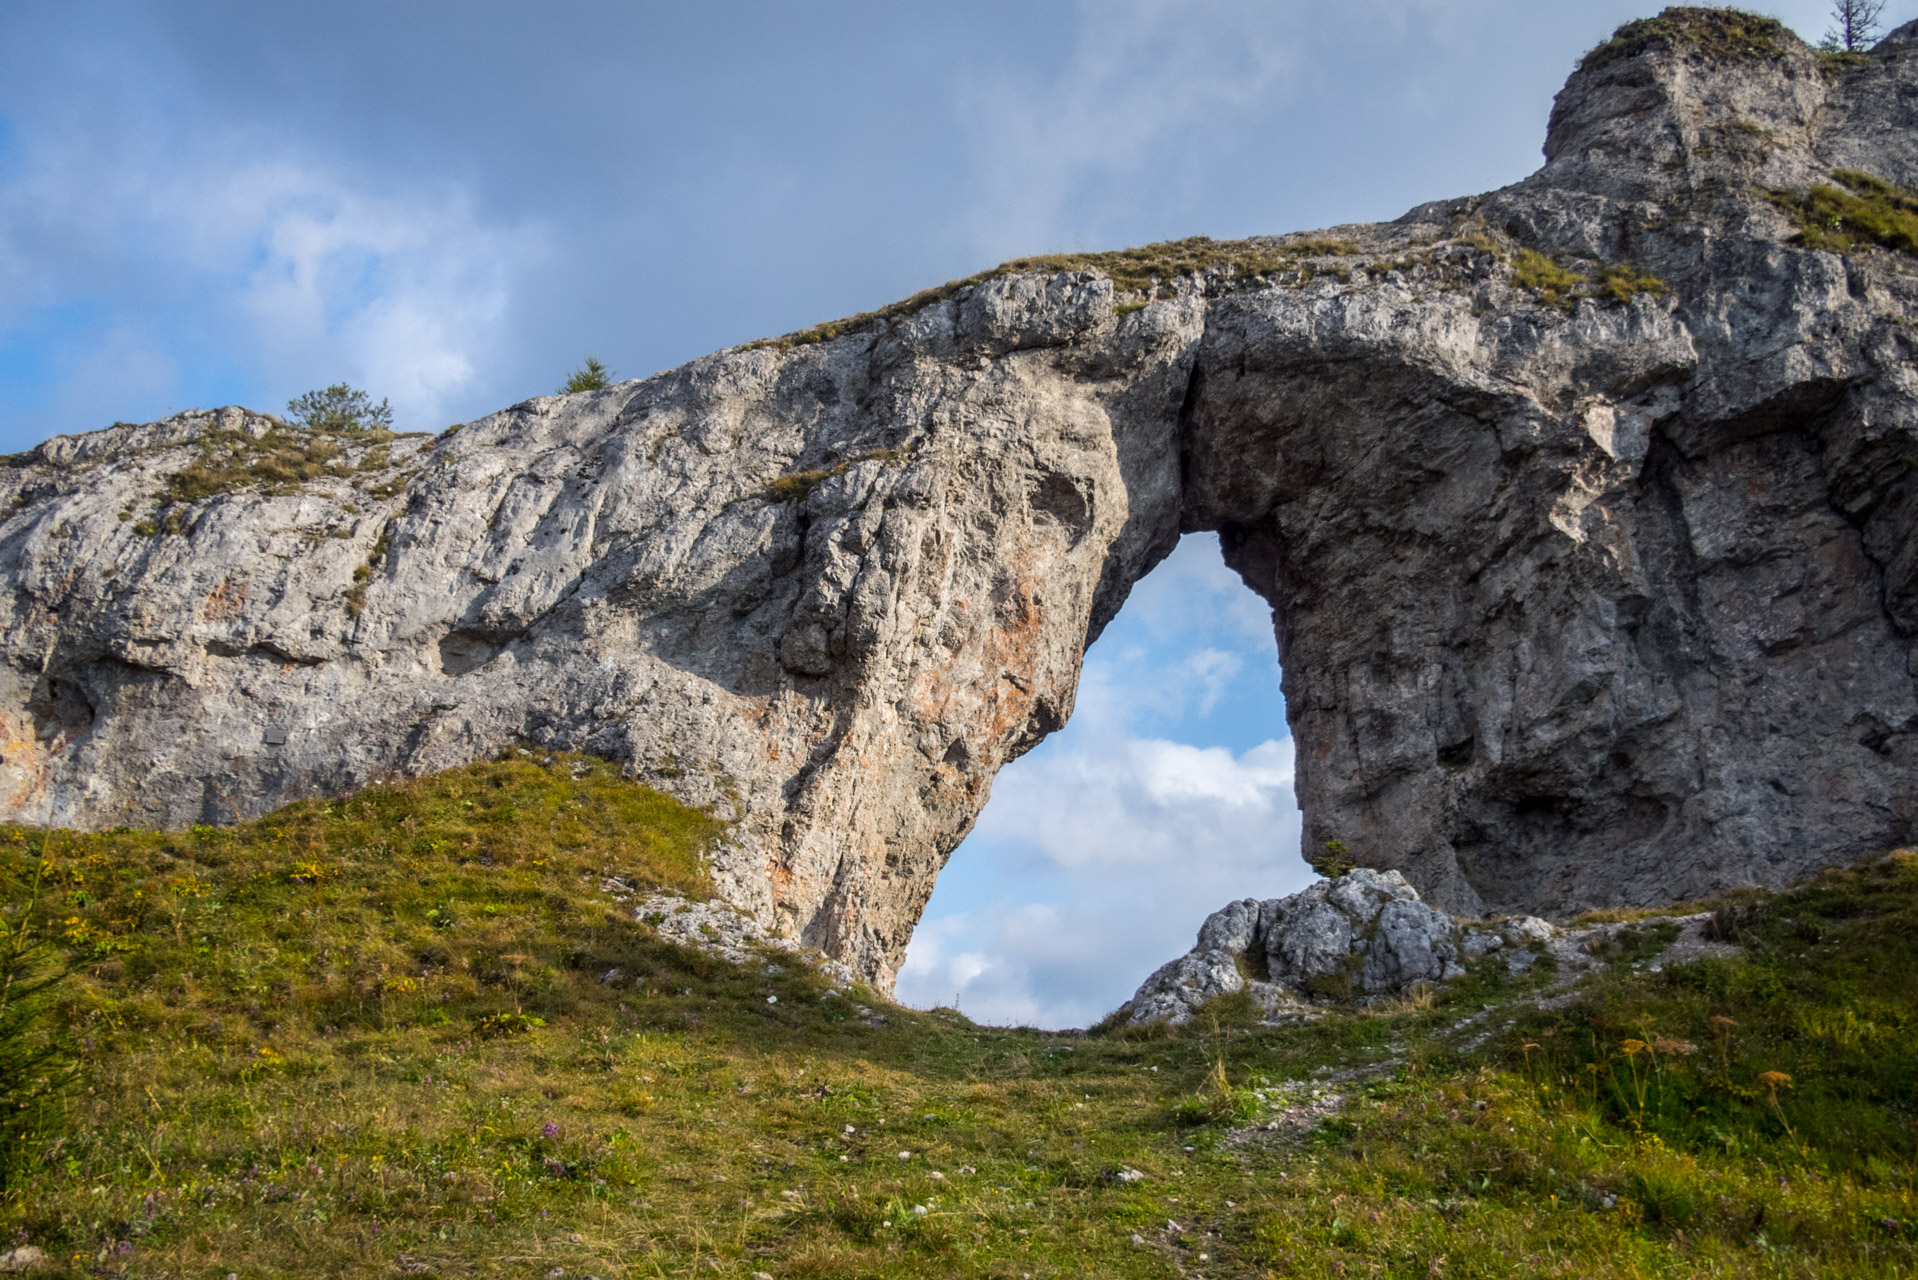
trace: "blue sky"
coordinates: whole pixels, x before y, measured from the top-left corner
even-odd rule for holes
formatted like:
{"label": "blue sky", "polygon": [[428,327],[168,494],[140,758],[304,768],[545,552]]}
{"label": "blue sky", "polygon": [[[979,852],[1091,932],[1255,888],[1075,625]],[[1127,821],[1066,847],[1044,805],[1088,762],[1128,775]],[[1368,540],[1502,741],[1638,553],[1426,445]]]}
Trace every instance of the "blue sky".
{"label": "blue sky", "polygon": [[[227,402],[274,410],[305,389],[344,379],[391,400],[401,428],[436,429],[551,389],[589,352],[638,377],[727,345],[872,307],[1013,256],[1207,234],[1226,237],[1393,217],[1417,202],[1497,187],[1535,169],[1552,96],[1581,52],[1652,5],[1605,0],[1025,0],[676,3],[486,0],[341,0],[301,5],[215,0],[10,0],[0,8],[0,453],[65,433]],[[909,999],[952,999],[977,1016],[1061,1024],[1096,1017],[1184,943],[1204,913],[1198,894],[1270,894],[1297,882],[1296,823],[1276,781],[1288,770],[1268,631],[1246,629],[1263,608],[1221,571],[1212,541],[1188,539],[1091,653],[1080,713],[1060,736],[1005,772],[978,832],[954,857],[901,982]],[[1063,834],[1096,823],[1034,808],[1047,792],[1109,807],[1122,794],[1134,837],[1080,849]],[[1811,38],[1825,27],[1823,0],[1772,9]],[[1886,26],[1918,17],[1918,0],[1891,0]],[[1176,853],[1153,832],[1185,831]]]}

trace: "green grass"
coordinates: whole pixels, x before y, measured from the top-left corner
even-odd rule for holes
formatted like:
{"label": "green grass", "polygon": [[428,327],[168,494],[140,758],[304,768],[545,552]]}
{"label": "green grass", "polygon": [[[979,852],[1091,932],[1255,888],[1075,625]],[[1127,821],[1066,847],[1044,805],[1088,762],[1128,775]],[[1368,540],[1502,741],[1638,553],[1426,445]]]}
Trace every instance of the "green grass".
{"label": "green grass", "polygon": [[1593,286],[1594,295],[1618,303],[1628,303],[1640,293],[1660,298],[1669,293],[1669,286],[1656,275],[1633,267],[1628,264],[1611,264],[1601,268]]}
{"label": "green grass", "polygon": [[1547,305],[1570,307],[1584,281],[1583,277],[1562,267],[1550,257],[1535,250],[1519,249],[1513,258],[1512,287],[1534,291]]}
{"label": "green grass", "polygon": [[1798,41],[1778,19],[1727,7],[1670,7],[1655,17],[1626,22],[1606,41],[1590,50],[1580,62],[1580,70],[1593,71],[1619,60],[1635,56],[1652,49],[1695,48],[1711,57],[1731,59],[1779,56]]}
{"label": "green grass", "polygon": [[1625,264],[1601,264],[1589,275],[1565,267],[1553,258],[1535,250],[1519,248],[1513,258],[1512,287],[1531,291],[1546,305],[1571,311],[1580,297],[1590,297],[1617,304],[1626,304],[1640,294],[1661,298],[1670,292],[1669,286],[1656,275]]}
{"label": "green grass", "polygon": [[765,494],[770,500],[781,502],[802,502],[814,488],[833,473],[822,468],[783,474],[767,484]]}
{"label": "green grass", "polygon": [[1844,253],[1868,246],[1878,246],[1909,254],[1918,253],[1918,193],[1858,171],[1840,170],[1832,175],[1840,185],[1814,184],[1806,193],[1770,192],[1770,199],[1788,214],[1799,230],[1793,241],[1808,248]]}
{"label": "green grass", "polygon": [[[351,479],[357,475],[385,470],[392,464],[386,447],[397,435],[381,430],[343,432],[313,430],[289,425],[273,427],[258,439],[241,432],[208,431],[199,438],[199,455],[185,467],[167,477],[160,499],[167,503],[190,503],[245,489],[281,494],[294,492],[308,482],[324,477]],[[343,456],[349,445],[361,450],[357,459],[349,463]]]}
{"label": "green grass", "polygon": [[[316,479],[344,480],[368,497],[383,501],[403,492],[413,472],[394,470],[389,446],[393,440],[419,435],[376,429],[314,429],[277,422],[258,438],[239,431],[205,430],[196,438],[197,452],[189,463],[165,476],[157,492],[132,504],[119,514],[142,536],[183,533],[192,505],[246,490],[277,496],[294,493]],[[152,502],[151,513],[136,519],[136,508]]]}
{"label": "green grass", "polygon": [[[1907,854],[1724,906],[1715,925],[1747,955],[1651,973],[1647,959],[1670,924],[1645,916],[1580,1004],[1542,1012],[1526,1002],[1547,976],[1481,973],[1443,990],[1286,1029],[1253,1026],[1244,1001],[1220,1001],[1202,1027],[1054,1034],[974,1026],[955,1012],[897,1010],[777,953],[743,968],[665,944],[630,913],[646,886],[702,895],[701,855],[722,827],[584,757],[515,757],[300,806],[230,830],[88,835],[0,829],[7,899],[17,909],[34,866],[47,863],[56,934],[76,965],[56,1008],[85,1071],[62,1139],[41,1149],[35,1178],[0,1205],[0,1239],[34,1242],[69,1275],[737,1276],[926,1276],[1911,1276],[1915,1265],[1914,1125],[1918,1123],[1918,857]],[[1310,1123],[1230,1141],[1234,1127],[1280,1121],[1316,1090],[1343,1096]],[[1474,1049],[1449,1029],[1471,1015],[1494,1034]]]}

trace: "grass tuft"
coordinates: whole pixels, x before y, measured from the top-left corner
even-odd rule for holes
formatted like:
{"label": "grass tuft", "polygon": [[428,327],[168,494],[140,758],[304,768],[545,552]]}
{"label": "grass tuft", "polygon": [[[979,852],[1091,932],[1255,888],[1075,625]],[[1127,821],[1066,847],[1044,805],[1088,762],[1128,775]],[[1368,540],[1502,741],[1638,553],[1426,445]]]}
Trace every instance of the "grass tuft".
{"label": "grass tuft", "polygon": [[1852,170],[1839,170],[1831,176],[1843,186],[1816,183],[1805,193],[1774,191],[1768,195],[1800,228],[1792,241],[1811,249],[1843,253],[1874,245],[1909,254],[1918,254],[1918,192],[1891,184],[1872,175]]}
{"label": "grass tuft", "polygon": [[1564,268],[1547,255],[1531,249],[1520,249],[1513,259],[1512,287],[1534,291],[1545,304],[1569,309],[1575,301],[1584,278]]}
{"label": "grass tuft", "polygon": [[1670,293],[1669,287],[1660,277],[1627,264],[1613,264],[1602,267],[1594,286],[1595,295],[1624,305],[1640,294],[1661,297]]}
{"label": "grass tuft", "polygon": [[829,478],[843,474],[859,463],[870,461],[889,463],[899,462],[911,456],[916,450],[916,445],[910,444],[901,447],[868,449],[841,461],[829,468],[798,471],[784,474],[769,482],[761,493],[770,501],[790,503],[802,502],[818,484]]}
{"label": "grass tuft", "polygon": [[772,501],[795,503],[804,501],[814,487],[831,475],[832,471],[815,469],[784,474],[769,482],[765,489],[765,496]]}
{"label": "grass tuft", "polygon": [[202,438],[200,455],[189,465],[167,477],[162,497],[168,502],[190,503],[251,487],[282,494],[322,476],[351,474],[330,464],[342,452],[339,440],[334,434],[289,428],[274,428],[258,439],[236,432],[211,432]]}

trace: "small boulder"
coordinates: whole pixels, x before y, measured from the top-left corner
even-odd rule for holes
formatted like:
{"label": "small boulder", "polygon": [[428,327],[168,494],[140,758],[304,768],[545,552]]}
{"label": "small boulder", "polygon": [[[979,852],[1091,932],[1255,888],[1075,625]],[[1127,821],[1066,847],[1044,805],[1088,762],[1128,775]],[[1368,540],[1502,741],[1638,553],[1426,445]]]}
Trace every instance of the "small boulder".
{"label": "small boulder", "polygon": [[1442,981],[1462,974],[1459,922],[1425,904],[1400,873],[1359,868],[1333,879],[1318,882],[1298,894],[1266,904],[1260,918],[1267,922],[1263,941],[1270,979],[1303,992],[1365,996],[1392,993],[1418,982]]}
{"label": "small boulder", "polygon": [[1358,868],[1282,899],[1235,901],[1205,919],[1193,950],[1158,969],[1143,983],[1124,1011],[1134,1025],[1163,1020],[1179,1026],[1210,999],[1247,990],[1266,1019],[1303,1011],[1302,998],[1373,998],[1403,991],[1417,983],[1446,981],[1464,975],[1466,962],[1530,935],[1532,925],[1551,927],[1538,920],[1506,925],[1502,933],[1468,930],[1461,922],[1427,905],[1399,872]]}
{"label": "small boulder", "polygon": [[1489,933],[1476,930],[1467,930],[1462,938],[1460,944],[1466,958],[1475,959],[1501,949],[1505,944],[1505,939],[1496,933]]}
{"label": "small boulder", "polygon": [[1231,952],[1217,949],[1200,950],[1196,949],[1164,965],[1147,978],[1132,999],[1130,1021],[1143,1024],[1164,1019],[1178,1025],[1188,1020],[1195,1009],[1215,997],[1237,993],[1245,988],[1245,979],[1238,966],[1238,957]]}
{"label": "small boulder", "polygon": [[1200,930],[1195,950],[1245,953],[1259,934],[1262,904],[1258,900],[1249,898],[1232,903],[1208,916]]}
{"label": "small boulder", "polygon": [[1503,922],[1501,929],[1508,941],[1518,944],[1530,942],[1548,943],[1556,936],[1557,930],[1549,922],[1534,916],[1519,916]]}

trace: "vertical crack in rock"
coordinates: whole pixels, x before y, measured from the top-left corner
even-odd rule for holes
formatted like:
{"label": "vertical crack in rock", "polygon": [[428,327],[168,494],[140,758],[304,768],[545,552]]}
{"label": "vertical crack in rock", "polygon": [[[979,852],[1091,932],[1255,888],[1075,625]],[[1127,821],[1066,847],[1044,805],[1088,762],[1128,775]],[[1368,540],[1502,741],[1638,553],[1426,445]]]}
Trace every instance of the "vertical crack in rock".
{"label": "vertical crack in rock", "polygon": [[1594,57],[1557,97],[1541,171],[1501,192],[1423,205],[1392,223],[1167,251],[1020,264],[845,326],[722,352],[644,381],[522,403],[437,438],[340,439],[319,475],[291,482],[246,468],[280,427],[237,407],[51,440],[0,468],[0,813],[82,826],[231,821],[303,796],[460,764],[524,740],[600,753],[733,825],[711,868],[721,895],[779,936],[819,946],[885,986],[947,857],[972,827],[998,769],[1066,722],[1086,648],[1183,531],[1218,530],[1229,564],[1274,607],[1309,847],[1337,838],[1366,866],[1399,872],[1439,909],[1474,914],[1662,903],[1745,883],[1775,884],[1912,838],[1918,755],[1918,379],[1911,366],[1918,274],[1911,256],[1859,242],[1841,253],[1796,242],[1790,196],[1845,170],[1918,187],[1918,25],[1833,70],[1785,34],[1765,49],[1676,36]]}

